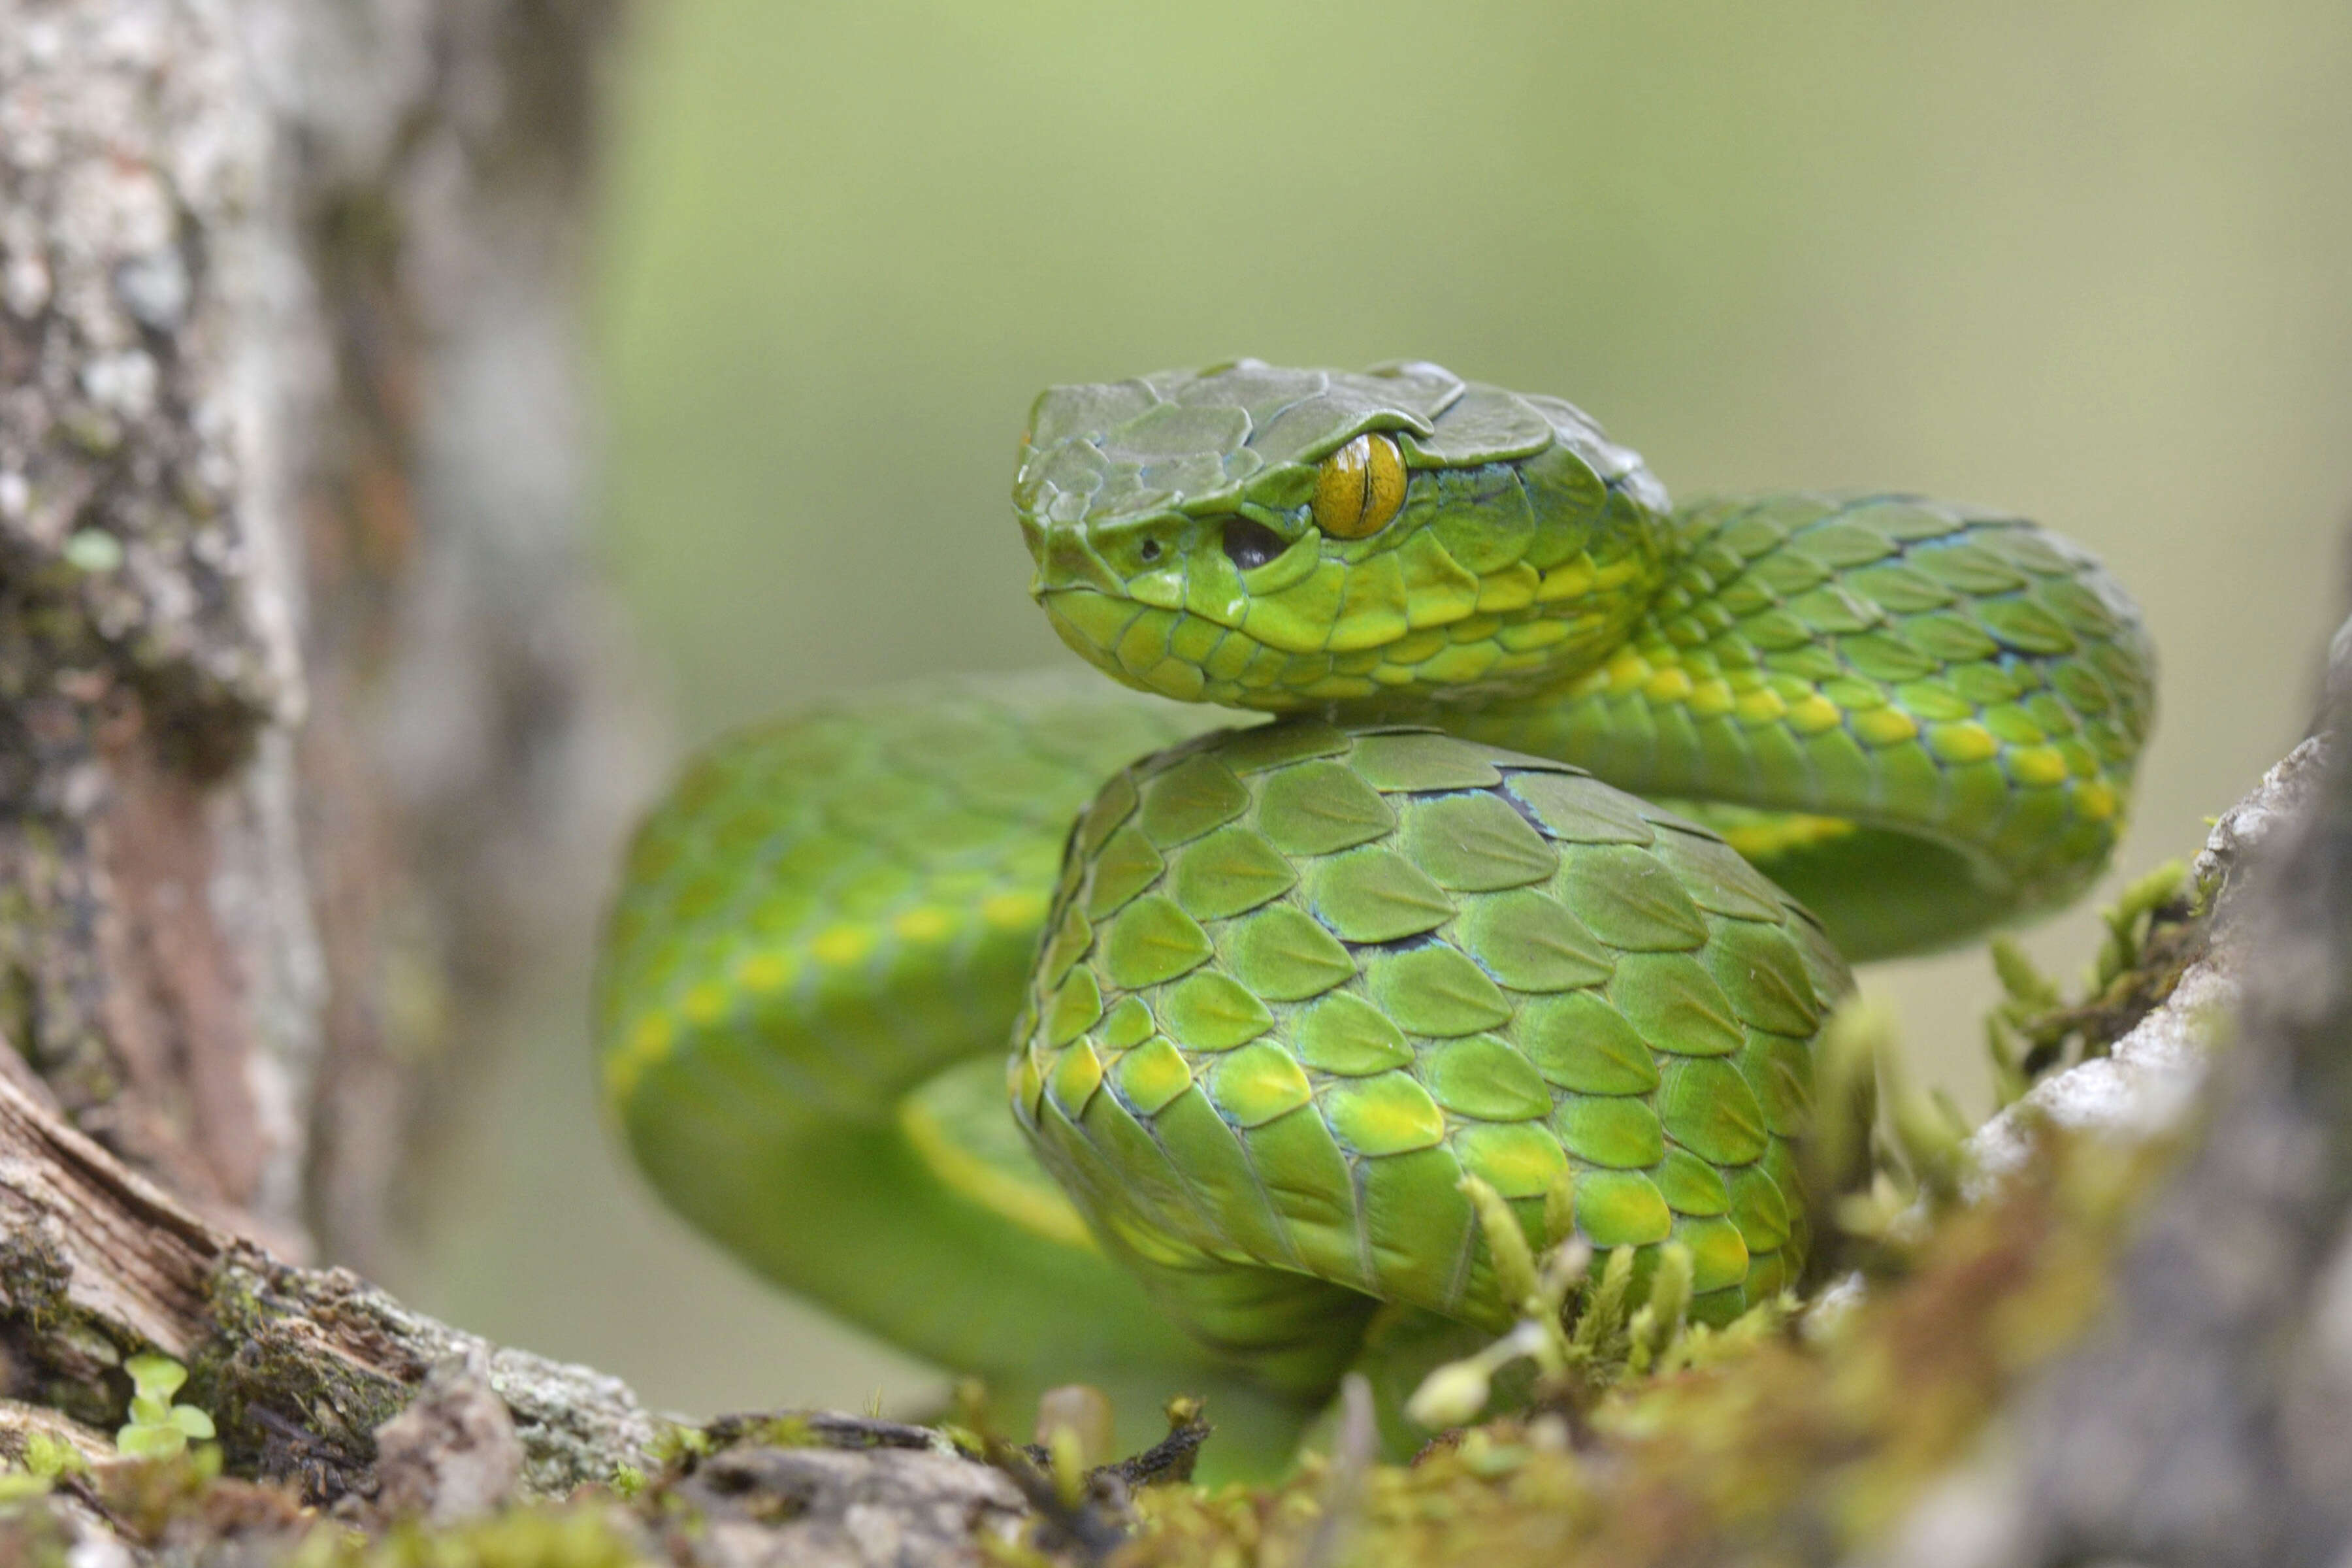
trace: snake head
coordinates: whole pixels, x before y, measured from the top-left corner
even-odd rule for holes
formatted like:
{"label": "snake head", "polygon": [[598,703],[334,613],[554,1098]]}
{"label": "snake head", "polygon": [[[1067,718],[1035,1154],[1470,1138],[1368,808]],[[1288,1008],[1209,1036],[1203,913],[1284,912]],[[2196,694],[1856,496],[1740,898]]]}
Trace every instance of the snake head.
{"label": "snake head", "polygon": [[1525,694],[1581,673],[1624,635],[1663,580],[1669,501],[1636,454],[1609,442],[1588,416],[1566,402],[1465,382],[1433,363],[1400,361],[1359,374],[1284,369],[1244,359],[1199,371],[1163,372],[1112,384],[1056,386],[1037,399],[1023,444],[1013,500],[1035,568],[1030,588],[1068,646],[1119,681],[1170,697],[1276,711],[1334,708],[1369,714]]}

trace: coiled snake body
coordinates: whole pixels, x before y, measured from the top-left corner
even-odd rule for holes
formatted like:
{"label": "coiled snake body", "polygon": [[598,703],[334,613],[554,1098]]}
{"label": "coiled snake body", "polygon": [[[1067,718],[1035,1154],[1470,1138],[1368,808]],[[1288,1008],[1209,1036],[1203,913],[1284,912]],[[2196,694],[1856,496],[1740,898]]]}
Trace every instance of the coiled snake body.
{"label": "coiled snake body", "polygon": [[600,972],[600,1045],[608,1099],[647,1174],[676,1208],[763,1272],[901,1343],[1014,1395],[1074,1378],[1112,1384],[1141,1422],[1176,1389],[1212,1389],[1239,1458],[1276,1452],[1347,1366],[1455,1323],[1484,1332],[1507,1321],[1462,1178],[1476,1174],[1518,1209],[1538,1244],[1545,1195],[1567,1176],[1578,1230],[1597,1247],[1690,1247],[1698,1317],[1719,1321],[1795,1282],[1808,1237],[1792,1144],[1807,1115],[1811,1046],[1854,959],[1947,944],[2074,897],[2106,862],[2152,710],[2152,658],[2133,605],[2095,561],[2026,521],[1905,496],[1774,495],[1674,509],[1641,462],[1567,403],[1475,384],[1417,362],[1349,375],[1247,363],[1046,393],[1034,410],[1014,490],[1038,598],[1066,643],[1128,688],[1278,715],[1252,728],[1079,676],[955,681],[885,692],[726,740],[698,760],[635,840]]}

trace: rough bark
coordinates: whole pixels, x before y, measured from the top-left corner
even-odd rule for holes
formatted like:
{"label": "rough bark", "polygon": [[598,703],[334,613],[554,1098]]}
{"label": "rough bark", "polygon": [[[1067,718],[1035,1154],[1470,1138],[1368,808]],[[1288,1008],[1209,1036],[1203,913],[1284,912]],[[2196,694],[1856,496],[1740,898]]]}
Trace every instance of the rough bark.
{"label": "rough bark", "polygon": [[463,1060],[502,983],[555,911],[577,908],[637,755],[609,619],[579,561],[583,422],[572,324],[605,0],[0,0],[0,1026],[73,1122],[218,1222],[278,1247],[373,1263],[425,1060]]}
{"label": "rough bark", "polygon": [[2195,1113],[2218,1032],[2244,1003],[2249,971],[2258,963],[2257,917],[2260,868],[2308,812],[2321,790],[2329,758],[2328,742],[2315,735],[2268,771],[2253,791],[2217,819],[2191,869],[2195,885],[2210,890],[2204,940],[2161,1006],[2147,1015],[2106,1053],[2042,1080],[1973,1132],[1968,1146],[1972,1196],[1982,1197],[1995,1183],[2028,1169],[2039,1128],[2050,1126],[2145,1142],[2175,1133]]}
{"label": "rough bark", "polygon": [[[38,1545],[44,1517],[91,1563],[177,1547],[140,1531],[139,1480],[108,1466],[135,1354],[161,1351],[191,1367],[186,1399],[213,1413],[231,1467],[364,1518],[412,1513],[446,1525],[647,1468],[657,1425],[617,1381],[500,1348],[414,1313],[346,1270],[299,1268],[309,1253],[373,1263],[417,1111],[479,1047],[518,962],[592,900],[617,816],[656,752],[580,543],[586,439],[574,321],[602,48],[615,0],[0,0],[0,1374],[32,1404],[0,1404],[0,1461],[56,1437],[100,1463],[98,1481],[61,1480],[29,1537],[0,1500],[0,1552]],[[974,1523],[1022,1511],[1013,1483],[913,1429],[816,1415],[805,1451],[746,1450],[694,1479],[719,1531],[782,1562],[969,1557]],[[310,1525],[275,1493],[230,1489],[173,1526],[188,1550],[299,1536]]]}
{"label": "rough bark", "polygon": [[[230,1465],[356,1524],[407,1519],[445,1529],[488,1518],[518,1500],[561,1499],[659,1469],[659,1423],[617,1379],[490,1344],[411,1311],[348,1271],[297,1268],[212,1226],[69,1127],[16,1083],[0,1079],[0,1350],[37,1405],[0,1405],[0,1461],[21,1462],[33,1432],[64,1439],[98,1466],[99,1484],[62,1489],[52,1499],[80,1539],[118,1543],[136,1522],[121,1494],[137,1487],[100,1434],[121,1418],[130,1356],[160,1350],[191,1367],[186,1401],[211,1412]],[[1131,1479],[1187,1472],[1206,1429],[1184,1425],[1151,1454],[1097,1473],[1102,1506],[1073,1512],[1014,1456],[1011,1473],[961,1454],[936,1431],[883,1421],[811,1413],[714,1422],[705,1441],[720,1450],[674,1479],[677,1501],[702,1521],[678,1560],[716,1564],[980,1563],[978,1534],[1013,1535],[1038,1503],[1114,1545],[1119,1535],[1106,1521]],[[284,1503],[273,1504],[274,1552],[293,1550],[310,1521]],[[669,1554],[623,1514],[614,1523],[647,1559]],[[214,1547],[225,1536],[201,1515],[180,1521]],[[0,1510],[0,1552],[23,1542]]]}
{"label": "rough bark", "polygon": [[[2176,1052],[2172,1068],[2210,1071],[2196,1154],[2152,1203],[2144,1232],[2116,1270],[2111,1311],[2088,1341],[2047,1371],[2015,1402],[1996,1448],[1926,1503],[1887,1561],[1918,1568],[2057,1564],[2115,1559],[2200,1565],[2340,1563],[2352,1539],[2352,775],[2346,685],[2335,681],[2322,734],[2280,765],[2252,801],[2216,828],[2215,842],[2244,855],[2223,887],[2221,912],[2235,931],[2206,985],[2168,1005],[2169,1026],[2227,1042],[2209,1069]],[[2172,1086],[2150,1081],[2105,1100],[2126,1134],[2173,1122],[2190,1102]]]}
{"label": "rough bark", "polygon": [[117,1369],[132,1354],[155,1350],[193,1365],[192,1394],[215,1410],[226,1452],[263,1475],[299,1476],[312,1493],[330,1499],[355,1489],[374,1492],[375,1429],[400,1415],[436,1366],[476,1368],[497,1392],[522,1440],[522,1479],[541,1495],[609,1479],[618,1466],[646,1464],[655,1424],[625,1387],[612,1378],[494,1346],[409,1311],[346,1270],[298,1269],[207,1222],[42,1108],[18,1086],[0,1080],[0,1348],[26,1391],[39,1403],[102,1427],[117,1420],[129,1386]]}

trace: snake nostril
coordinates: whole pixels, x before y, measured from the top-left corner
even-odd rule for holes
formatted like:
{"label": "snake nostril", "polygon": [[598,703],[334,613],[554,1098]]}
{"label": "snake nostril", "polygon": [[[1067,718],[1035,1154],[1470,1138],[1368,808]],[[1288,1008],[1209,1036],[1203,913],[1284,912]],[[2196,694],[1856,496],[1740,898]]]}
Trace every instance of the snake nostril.
{"label": "snake nostril", "polygon": [[1157,563],[1162,552],[1162,544],[1158,539],[1148,538],[1141,542],[1139,551],[1139,557],[1145,563]]}
{"label": "snake nostril", "polygon": [[1273,530],[1251,519],[1237,516],[1225,520],[1223,531],[1223,548],[1238,570],[1247,571],[1271,561],[1284,551],[1286,543]]}

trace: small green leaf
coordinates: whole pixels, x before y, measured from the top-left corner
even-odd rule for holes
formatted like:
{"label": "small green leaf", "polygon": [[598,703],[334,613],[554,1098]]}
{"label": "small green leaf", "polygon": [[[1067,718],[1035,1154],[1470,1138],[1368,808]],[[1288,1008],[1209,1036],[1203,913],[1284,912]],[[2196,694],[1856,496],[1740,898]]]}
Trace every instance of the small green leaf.
{"label": "small green leaf", "polygon": [[61,552],[68,563],[85,574],[98,574],[114,571],[122,565],[125,556],[123,545],[113,534],[99,529],[82,529],[70,535]]}
{"label": "small green leaf", "polygon": [[186,1383],[187,1372],[183,1365],[171,1358],[150,1352],[133,1356],[125,1363],[125,1369],[131,1377],[140,1394],[154,1395],[166,1400]]}
{"label": "small green leaf", "polygon": [[163,1425],[127,1425],[117,1434],[116,1446],[121,1453],[132,1457],[156,1458],[169,1458],[185,1451],[187,1436],[176,1426],[166,1423]]}
{"label": "small green leaf", "polygon": [[194,1440],[209,1440],[217,1436],[215,1423],[206,1412],[195,1406],[182,1405],[172,1407],[170,1422],[189,1438]]}
{"label": "small green leaf", "polygon": [[88,1465],[79,1449],[70,1443],[37,1429],[26,1437],[25,1462],[26,1469],[37,1477],[51,1479],[67,1473],[87,1473]]}
{"label": "small green leaf", "polygon": [[1985,1022],[1988,1053],[1992,1060],[1996,1110],[2006,1107],[2022,1097],[2029,1086],[2020,1066],[2020,1057],[2013,1031],[2006,1020],[1997,1012],[1986,1015]]}
{"label": "small green leaf", "polygon": [[2126,887],[2119,902],[2119,908],[2135,916],[2152,912],[2180,895],[2187,882],[2187,868],[2177,858],[2164,862]]}
{"label": "small green leaf", "polygon": [[1996,973],[2006,993],[2018,1003],[2035,1009],[2057,1005],[2060,998],[2057,985],[2038,969],[2018,943],[2004,935],[1991,938],[1990,950]]}
{"label": "small green leaf", "polygon": [[1888,1063],[1881,1062],[1881,1073],[1888,1078],[1889,1125],[1898,1150],[1914,1178],[1939,1205],[1957,1201],[1963,1168],[1966,1123],[1953,1111],[1903,1082]]}

